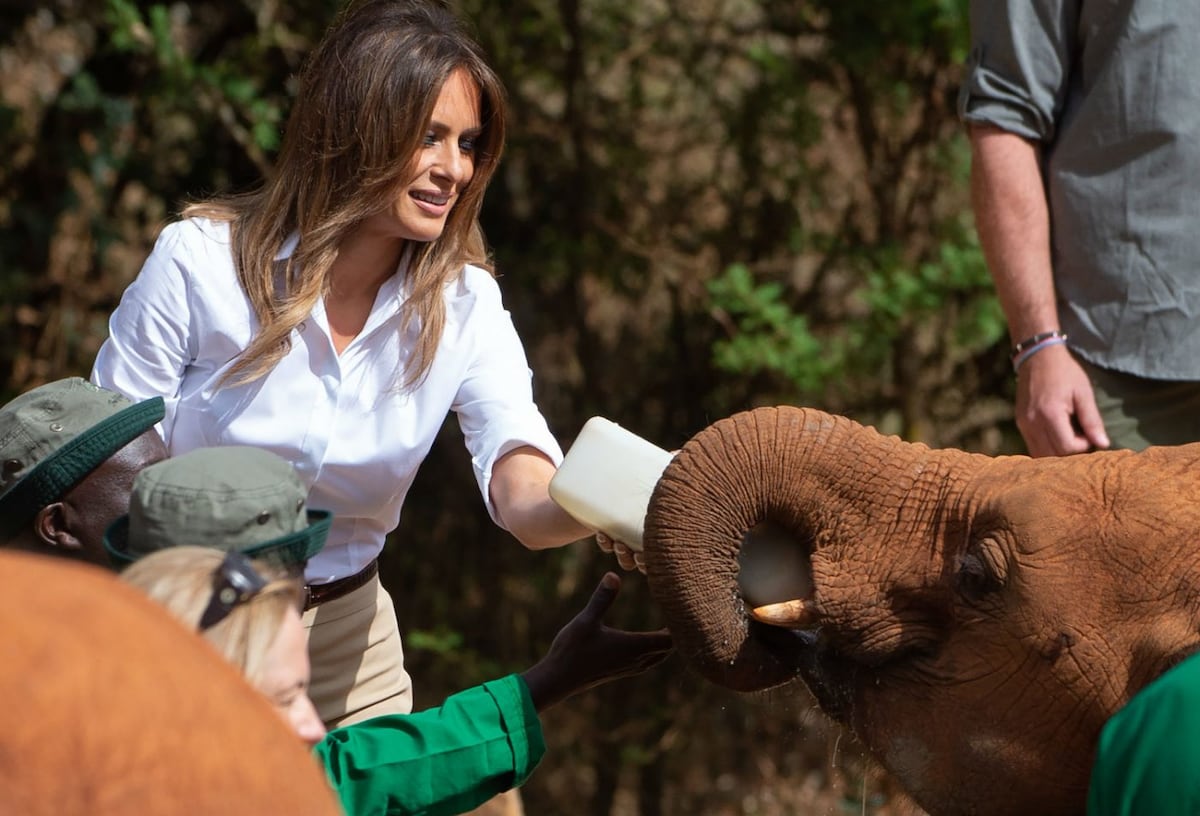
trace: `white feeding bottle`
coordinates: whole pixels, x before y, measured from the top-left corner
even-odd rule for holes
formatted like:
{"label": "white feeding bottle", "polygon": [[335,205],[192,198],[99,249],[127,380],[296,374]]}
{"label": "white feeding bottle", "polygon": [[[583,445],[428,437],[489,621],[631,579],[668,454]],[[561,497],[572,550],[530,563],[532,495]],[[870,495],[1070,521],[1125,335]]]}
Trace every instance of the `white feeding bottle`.
{"label": "white feeding bottle", "polygon": [[[652,492],[674,455],[603,417],[592,417],[584,425],[549,485],[550,497],[580,523],[594,531],[601,532],[639,552],[643,550],[644,522]],[[745,533],[740,551],[738,583],[747,602],[755,606],[799,598],[811,598],[814,590],[811,567],[804,548],[786,530],[771,522],[761,522]]]}
{"label": "white feeding bottle", "polygon": [[644,522],[651,494],[666,467],[673,458],[672,454],[603,417],[592,417],[584,425],[549,484],[550,497],[576,520],[595,531],[601,532],[637,551],[642,551]]}

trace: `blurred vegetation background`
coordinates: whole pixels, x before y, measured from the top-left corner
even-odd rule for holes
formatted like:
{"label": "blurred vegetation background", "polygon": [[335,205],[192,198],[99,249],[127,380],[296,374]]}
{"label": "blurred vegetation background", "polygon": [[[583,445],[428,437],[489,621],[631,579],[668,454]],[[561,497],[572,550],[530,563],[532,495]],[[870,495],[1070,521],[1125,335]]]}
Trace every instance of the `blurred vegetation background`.
{"label": "blurred vegetation background", "polygon": [[[1018,451],[1004,327],[973,231],[967,191],[968,150],[953,108],[967,41],[966,0],[919,0],[895,5],[856,0],[457,0],[509,88],[514,113],[510,144],[485,206],[484,222],[508,305],[529,351],[539,401],[566,449],[588,416],[603,415],[668,449],[720,418],[759,405],[798,403],[840,413],[910,440],[995,454]],[[250,185],[270,169],[300,63],[334,13],[339,0],[9,0],[0,6],[0,368],[0,401],[58,376],[87,375],[112,310],[163,226],[187,198]],[[813,711],[803,688],[743,697],[705,685],[674,658],[655,672],[575,698],[546,715],[549,755],[523,792],[527,813],[662,816],[693,814],[893,814],[914,812],[848,736]],[[418,480],[384,558],[384,581],[395,597],[421,708],[452,691],[529,665],[586,599],[611,560],[586,541],[553,553],[529,553],[488,521],[452,418]],[[661,626],[639,574],[631,574],[611,618],[632,629]]]}

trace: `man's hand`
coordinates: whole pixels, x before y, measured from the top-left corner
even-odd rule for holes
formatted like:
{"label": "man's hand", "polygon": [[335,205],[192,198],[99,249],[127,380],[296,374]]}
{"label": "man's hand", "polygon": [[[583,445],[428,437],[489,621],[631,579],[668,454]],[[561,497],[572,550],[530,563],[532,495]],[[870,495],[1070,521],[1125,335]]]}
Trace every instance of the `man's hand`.
{"label": "man's hand", "polygon": [[1110,447],[1110,443],[1097,407],[1093,390],[1086,373],[1063,344],[1044,349],[1026,360],[1020,367],[1016,403],[1016,423],[1025,441],[1030,454],[1035,457],[1072,454]]}

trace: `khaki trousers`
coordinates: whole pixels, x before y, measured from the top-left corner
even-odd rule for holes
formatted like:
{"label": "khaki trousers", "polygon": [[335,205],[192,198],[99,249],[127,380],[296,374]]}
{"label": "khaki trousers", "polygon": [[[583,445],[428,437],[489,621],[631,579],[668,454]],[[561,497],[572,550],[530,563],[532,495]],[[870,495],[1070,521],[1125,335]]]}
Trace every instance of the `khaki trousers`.
{"label": "khaki trousers", "polygon": [[360,588],[306,611],[302,619],[309,633],[309,651],[312,668],[310,694],[319,715],[329,729],[385,714],[410,713],[412,708],[411,680],[405,669],[401,640],[392,599],[376,577]]}

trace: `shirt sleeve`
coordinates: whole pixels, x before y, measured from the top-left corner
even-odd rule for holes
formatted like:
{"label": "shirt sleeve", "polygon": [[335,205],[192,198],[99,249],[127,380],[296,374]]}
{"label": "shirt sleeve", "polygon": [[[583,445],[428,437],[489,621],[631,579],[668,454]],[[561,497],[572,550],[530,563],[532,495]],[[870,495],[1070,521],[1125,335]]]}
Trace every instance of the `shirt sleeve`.
{"label": "shirt sleeve", "polygon": [[971,49],[958,101],[959,118],[968,123],[988,124],[1038,142],[1051,142],[1067,96],[1073,60],[1077,57],[1077,48],[1080,0],[970,0]]}
{"label": "shirt sleeve", "polygon": [[347,814],[413,814],[437,816],[466,812],[505,790],[524,784],[546,751],[540,721],[524,681],[516,674],[452,695],[442,706],[413,714],[383,716],[331,731],[314,749]]}
{"label": "shirt sleeve", "polygon": [[490,482],[495,461],[518,447],[529,446],[540,450],[556,465],[561,463],[564,454],[533,398],[532,375],[523,346],[509,313],[502,304],[499,287],[489,273],[469,266],[464,273],[474,294],[474,308],[470,318],[475,324],[472,333],[474,347],[472,357],[453,403],[483,498],[493,521],[503,528],[503,524],[490,498]]}
{"label": "shirt sleeve", "polygon": [[138,275],[125,291],[109,322],[109,336],[101,346],[90,377],[95,384],[122,394],[135,401],[157,396],[163,397],[167,407],[163,427],[168,430],[172,423],[180,385],[186,367],[196,354],[191,339],[191,313],[185,276],[186,254],[182,242],[185,223],[174,223],[164,229]]}
{"label": "shirt sleeve", "polygon": [[1139,816],[1143,814],[1200,814],[1200,657],[1193,657],[1167,673],[1138,694],[1109,720],[1102,731],[1091,776],[1087,812],[1088,816]]}

